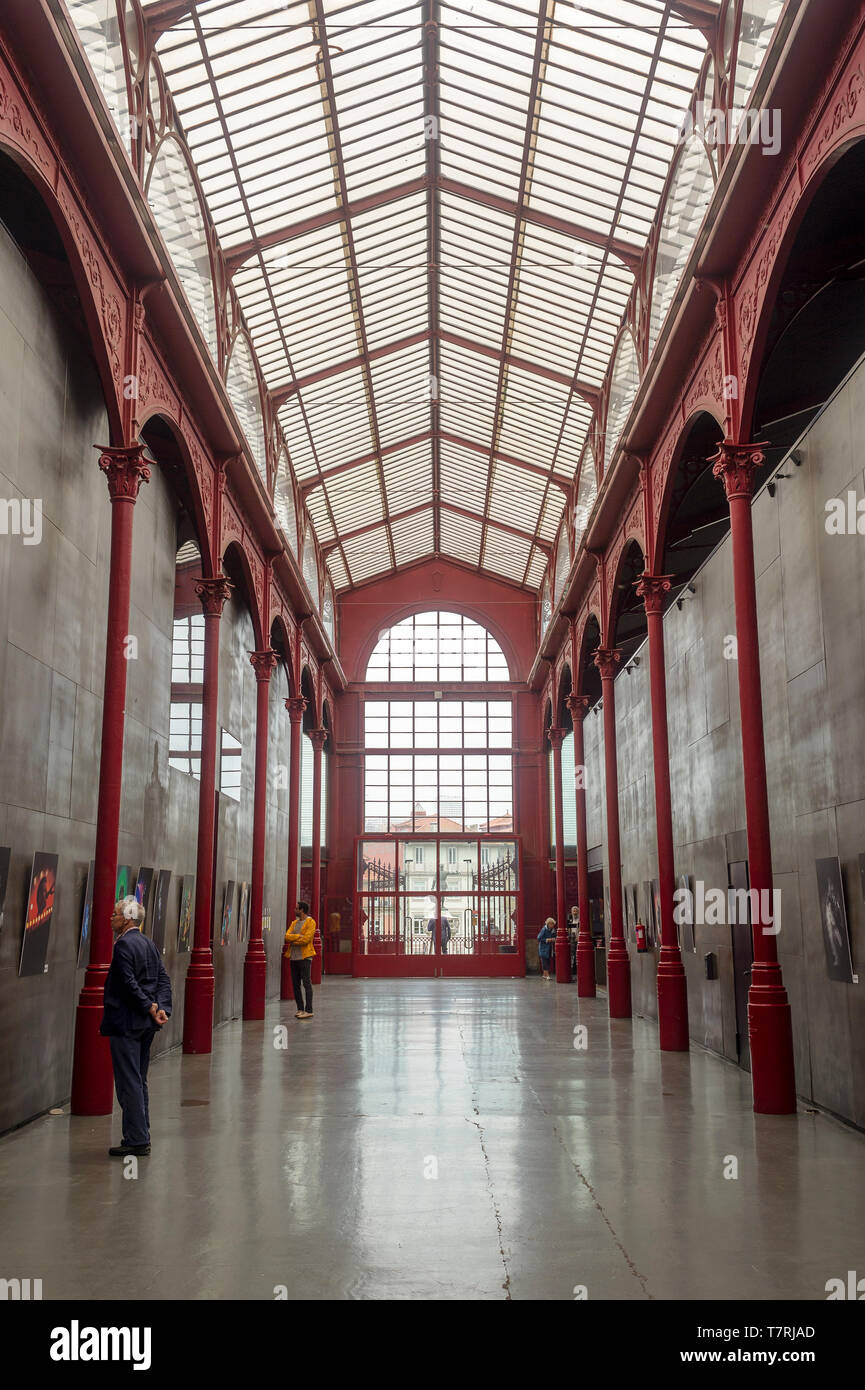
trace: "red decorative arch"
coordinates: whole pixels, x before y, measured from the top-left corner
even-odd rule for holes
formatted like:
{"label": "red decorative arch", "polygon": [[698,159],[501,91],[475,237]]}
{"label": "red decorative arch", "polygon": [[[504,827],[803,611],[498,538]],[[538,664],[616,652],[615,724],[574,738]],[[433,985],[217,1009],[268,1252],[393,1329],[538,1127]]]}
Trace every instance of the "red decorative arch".
{"label": "red decorative arch", "polygon": [[266,645],[260,609],[256,596],[254,573],[247,550],[241,541],[232,539],[221,550],[222,560],[230,553],[236,558],[244,580],[245,596],[253,626],[256,648],[261,649]]}
{"label": "red decorative arch", "polygon": [[741,439],[749,440],[766,342],[779,286],[800,226],[826,176],[845,153],[865,137],[865,33],[860,31],[856,43],[839,61],[814,108],[819,113],[788,162],[772,203],[773,213],[746,256],[746,269],[734,293],[735,330],[741,375]]}
{"label": "red decorative arch", "polygon": [[61,237],[82,307],[108,413],[110,439],[104,442],[119,446],[131,442],[123,436],[123,388],[125,348],[129,329],[129,307],[126,293],[101,249],[100,241],[84,201],[67,176],[46,134],[38,125],[22,89],[9,66],[0,55],[0,150],[14,161],[40,195]]}

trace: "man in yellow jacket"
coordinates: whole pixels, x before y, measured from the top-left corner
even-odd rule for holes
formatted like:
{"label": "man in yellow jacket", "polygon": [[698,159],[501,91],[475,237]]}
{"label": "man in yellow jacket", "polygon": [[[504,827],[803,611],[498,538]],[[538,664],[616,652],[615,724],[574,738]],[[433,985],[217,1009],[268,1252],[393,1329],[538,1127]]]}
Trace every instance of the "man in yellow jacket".
{"label": "man in yellow jacket", "polygon": [[284,951],[289,957],[294,997],[297,1005],[296,1018],[303,1020],[313,1018],[313,996],[311,982],[311,968],[315,950],[314,944],[315,922],[308,914],[308,903],[298,900],[295,918],[286,932]]}

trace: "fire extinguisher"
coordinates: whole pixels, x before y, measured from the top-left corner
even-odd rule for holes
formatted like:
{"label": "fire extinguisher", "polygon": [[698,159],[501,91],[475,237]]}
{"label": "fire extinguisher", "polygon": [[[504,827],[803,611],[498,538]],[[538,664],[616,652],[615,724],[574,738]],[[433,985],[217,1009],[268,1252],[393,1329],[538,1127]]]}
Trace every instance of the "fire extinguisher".
{"label": "fire extinguisher", "polygon": [[637,922],[635,926],[635,933],[638,952],[646,952],[648,949],[646,928],[644,924]]}

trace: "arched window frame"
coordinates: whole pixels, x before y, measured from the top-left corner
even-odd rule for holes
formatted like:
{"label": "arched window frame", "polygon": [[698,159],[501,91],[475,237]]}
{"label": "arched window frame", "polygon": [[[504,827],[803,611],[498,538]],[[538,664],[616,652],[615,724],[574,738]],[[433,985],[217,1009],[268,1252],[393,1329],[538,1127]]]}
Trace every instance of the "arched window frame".
{"label": "arched window frame", "polygon": [[560,602],[570,568],[571,558],[567,523],[563,520],[559,533],[556,546],[555,566],[552,593],[552,602],[554,607]]}
{"label": "arched window frame", "polygon": [[[226,366],[225,384],[226,390],[249,448],[254,465],[266,488],[268,484],[266,435],[264,406],[254,350],[246,333],[241,329],[235,334]],[[244,381],[233,387],[234,376],[241,356],[245,357],[247,370]],[[250,425],[255,425],[254,435],[250,431]]]}
{"label": "arched window frame", "polygon": [[[640,385],[640,363],[638,347],[630,328],[625,326],[619,335],[611,361],[609,374],[603,454],[603,471],[609,468]],[[617,373],[626,353],[632,357],[634,377],[628,384],[628,390],[622,392],[621,403],[616,401]]]}
{"label": "arched window frame", "polygon": [[317,553],[311,523],[307,520],[304,532],[301,560],[301,566],[303,577],[306,582],[316,609],[320,611],[321,595]]}
{"label": "arched window frame", "polygon": [[587,442],[583,451],[579,471],[573,521],[573,541],[575,554],[581,542],[597,497],[598,488],[596,468],[591,444]]}
{"label": "arched window frame", "polygon": [[278,523],[286,537],[291,553],[298,557],[298,512],[293,475],[286,450],[281,449],[278,456],[278,464],[275,477],[273,501]]}
{"label": "arched window frame", "polygon": [[431,608],[411,615],[381,631],[369,657],[364,679],[368,682],[400,681],[426,683],[433,681],[484,684],[490,681],[507,681],[511,679],[509,663],[500,643],[488,629],[474,619],[452,610]]}
{"label": "arched window frame", "polygon": [[[191,312],[214,363],[218,358],[218,316],[210,230],[203,199],[192,162],[184,145],[177,135],[169,130],[158,143],[149,166],[144,189],[155,222],[164,240]],[[153,203],[151,196],[154,176],[162,159],[168,157],[168,150],[174,147],[189,180],[189,188],[193,195],[202,234],[198,243],[199,253],[190,252],[190,259],[198,272],[194,283],[173,249],[178,241],[176,235],[172,235],[167,219]],[[196,306],[200,295],[202,310],[209,310],[213,318],[199,312]],[[174,188],[177,182],[169,169],[169,181]],[[207,277],[201,273],[200,268],[206,261]]]}
{"label": "arched window frame", "polygon": [[[650,357],[659,337],[689,257],[712,197],[715,185],[715,170],[704,140],[700,134],[694,133],[684,140],[675,159],[659,218],[653,257],[653,264],[648,317],[648,356]],[[708,173],[708,180],[704,182],[698,203],[699,217],[692,218],[688,225],[688,238],[680,243],[676,260],[670,272],[661,278],[659,274],[659,264],[665,242],[665,228],[668,214],[679,189],[680,178],[686,167],[686,163],[697,151],[701,152],[703,171]],[[667,291],[663,304],[659,292],[661,288]]]}

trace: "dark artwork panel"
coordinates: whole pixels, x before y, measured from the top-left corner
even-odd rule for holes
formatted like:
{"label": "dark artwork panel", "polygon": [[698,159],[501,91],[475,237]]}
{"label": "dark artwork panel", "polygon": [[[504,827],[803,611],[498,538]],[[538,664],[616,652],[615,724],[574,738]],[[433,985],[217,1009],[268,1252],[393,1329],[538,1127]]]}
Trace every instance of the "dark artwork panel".
{"label": "dark artwork panel", "polygon": [[142,928],[146,933],[151,934],[151,926],[150,921],[152,888],[155,871],[153,867],[147,867],[141,866],[139,870],[134,892],[135,899],[145,908],[145,921]]}
{"label": "dark artwork panel", "polygon": [[77,968],[82,968],[89,964],[95,870],[95,860],[90,860],[85,888],[81,920],[81,927],[77,963]]}
{"label": "dark artwork panel", "polygon": [[651,880],[653,917],[653,945],[657,947],[661,946],[661,911],[660,888],[659,879]]}
{"label": "dark artwork panel", "polygon": [[225,890],[224,903],[220,935],[220,945],[225,947],[229,944],[236,897],[236,881],[228,881]]}
{"label": "dark artwork panel", "polygon": [[187,953],[190,949],[192,934],[193,904],[195,875],[184,875],[182,881],[180,908],[178,923],[177,947],[178,953]]}
{"label": "dark artwork panel", "polygon": [[172,874],[169,870],[160,870],[157,879],[154,897],[151,935],[154,943],[163,955],[165,952],[165,941],[168,912],[169,896]]}
{"label": "dark artwork panel", "polygon": [[131,865],[119,865],[117,871],[115,898],[116,902],[128,896],[133,896],[135,883],[133,876],[133,871]]}
{"label": "dark artwork panel", "polygon": [[[677,916],[681,919],[678,926],[680,949],[685,951],[696,952],[696,942],[694,920],[693,896],[684,899]],[[692,893],[689,875],[679,875],[677,881],[677,888]]]}
{"label": "dark artwork panel", "polygon": [[651,881],[643,881],[642,886],[643,924],[646,929],[646,945],[651,948],[655,940],[654,901],[653,887]]}
{"label": "dark artwork panel", "polygon": [[248,882],[241,882],[240,887],[240,894],[237,923],[237,938],[241,943],[247,939],[249,923],[249,886]]}
{"label": "dark artwork panel", "polygon": [[47,952],[55,901],[58,859],[56,854],[37,852],[34,856],[26,911],[21,955],[19,965],[19,976],[41,975],[47,970]]}
{"label": "dark artwork panel", "polygon": [[821,918],[828,976],[835,981],[853,983],[853,967],[840,860],[837,856],[817,859],[816,867]]}
{"label": "dark artwork panel", "polygon": [[2,933],[4,922],[5,902],[7,890],[9,870],[11,858],[11,847],[0,847],[0,933]]}

